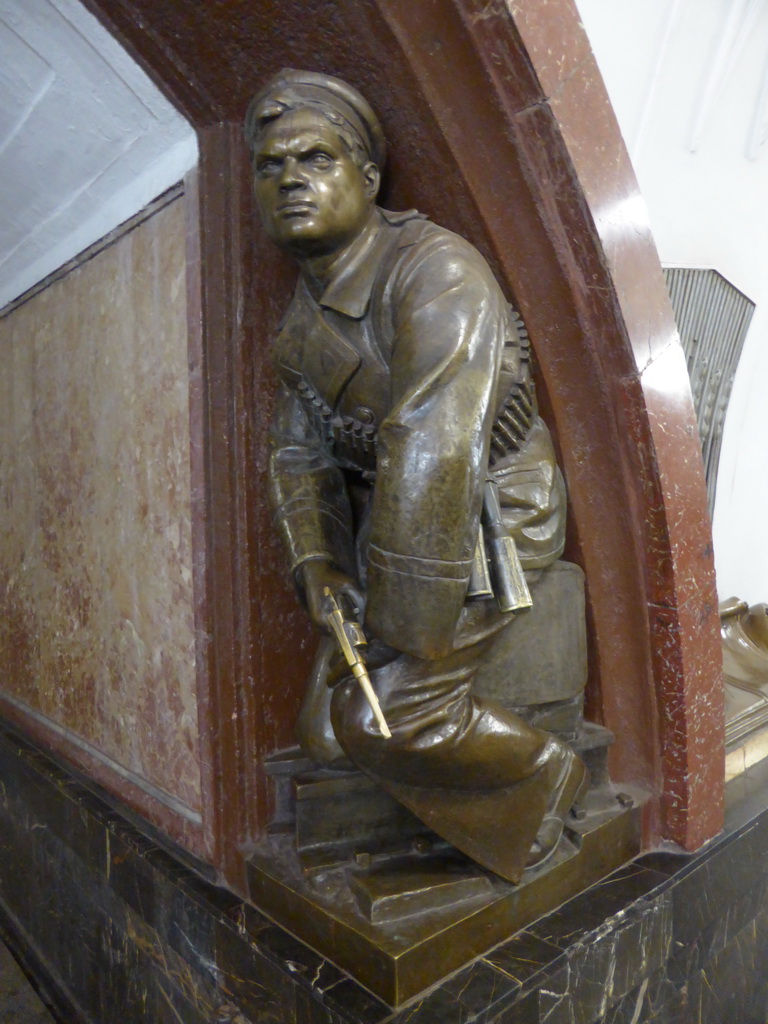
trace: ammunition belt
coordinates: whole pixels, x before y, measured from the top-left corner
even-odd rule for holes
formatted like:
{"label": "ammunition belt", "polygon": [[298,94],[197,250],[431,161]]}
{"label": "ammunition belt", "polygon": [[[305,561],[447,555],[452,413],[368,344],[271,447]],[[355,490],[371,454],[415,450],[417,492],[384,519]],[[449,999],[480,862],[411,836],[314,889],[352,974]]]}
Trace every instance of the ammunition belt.
{"label": "ammunition belt", "polygon": [[[298,385],[298,392],[311,423],[328,451],[364,471],[371,471],[376,469],[377,428],[350,416],[339,416],[302,379]],[[492,466],[514,451],[518,451],[525,441],[537,414],[534,384],[530,380],[512,385],[492,426],[491,435],[490,461]]]}
{"label": "ammunition belt", "polygon": [[537,410],[534,386],[532,381],[528,380],[512,385],[492,426],[491,435],[490,461],[492,466],[512,452],[519,450],[525,441],[537,414]]}
{"label": "ammunition belt", "polygon": [[[538,412],[534,386],[531,376],[531,346],[528,332],[519,314],[510,305],[510,312],[516,331],[516,339],[505,342],[505,349],[513,349],[519,362],[514,378],[506,382],[507,390],[501,405],[497,407],[494,422],[492,426],[489,462],[492,467],[511,453],[519,450],[526,440]],[[505,375],[505,359],[503,355],[502,360],[502,379]]]}
{"label": "ammunition belt", "polygon": [[325,447],[336,456],[365,471],[376,470],[377,429],[374,425],[366,424],[352,416],[341,416],[334,412],[309,386],[306,381],[301,380],[298,385],[298,394],[303,401],[311,422],[317,431]]}

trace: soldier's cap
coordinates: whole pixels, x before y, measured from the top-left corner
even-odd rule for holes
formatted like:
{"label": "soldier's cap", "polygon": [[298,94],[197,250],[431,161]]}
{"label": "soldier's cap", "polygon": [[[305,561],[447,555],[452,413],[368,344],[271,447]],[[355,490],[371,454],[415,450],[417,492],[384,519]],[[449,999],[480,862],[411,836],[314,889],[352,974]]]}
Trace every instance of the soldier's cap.
{"label": "soldier's cap", "polygon": [[383,168],[386,157],[386,143],[379,121],[369,104],[357,90],[342,80],[326,74],[283,68],[258,92],[249,105],[245,121],[246,137],[251,148],[264,125],[287,111],[301,107],[315,107],[321,109],[330,122],[351,131],[359,140],[364,150],[375,164]]}

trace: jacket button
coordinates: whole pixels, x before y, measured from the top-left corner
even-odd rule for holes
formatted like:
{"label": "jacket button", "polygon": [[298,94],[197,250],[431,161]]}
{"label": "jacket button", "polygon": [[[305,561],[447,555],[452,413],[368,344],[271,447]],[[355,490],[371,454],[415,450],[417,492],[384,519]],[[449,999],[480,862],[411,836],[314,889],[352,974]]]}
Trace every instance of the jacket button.
{"label": "jacket button", "polygon": [[375,414],[369,407],[361,406],[355,410],[354,417],[364,424],[373,424],[375,420]]}

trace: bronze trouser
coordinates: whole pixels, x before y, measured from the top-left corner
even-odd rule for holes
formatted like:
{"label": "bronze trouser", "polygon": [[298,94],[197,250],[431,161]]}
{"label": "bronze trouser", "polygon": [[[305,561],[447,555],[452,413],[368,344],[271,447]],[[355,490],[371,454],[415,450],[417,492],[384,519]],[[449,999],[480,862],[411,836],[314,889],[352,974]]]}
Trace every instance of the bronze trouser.
{"label": "bronze trouser", "polygon": [[351,679],[337,686],[332,699],[333,730],[346,753],[358,766],[383,780],[415,786],[487,791],[504,789],[536,772],[550,735],[529,725],[494,702],[470,695],[471,682],[487,649],[488,641],[475,644],[437,660],[426,661],[404,654],[370,675],[392,734],[391,740],[382,737],[369,706],[358,684]]}

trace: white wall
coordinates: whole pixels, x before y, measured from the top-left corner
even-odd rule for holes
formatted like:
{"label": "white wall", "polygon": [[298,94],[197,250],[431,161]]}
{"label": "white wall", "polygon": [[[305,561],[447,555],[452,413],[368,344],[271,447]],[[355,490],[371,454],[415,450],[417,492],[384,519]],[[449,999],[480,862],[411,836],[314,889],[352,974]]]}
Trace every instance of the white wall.
{"label": "white wall", "polygon": [[0,308],[125,220],[181,178],[198,161],[195,132],[95,18],[76,0],[0,0]]}
{"label": "white wall", "polygon": [[613,103],[648,206],[661,261],[666,265],[714,267],[757,305],[736,376],[724,431],[713,528],[720,598],[734,594],[751,602],[768,601],[768,454],[768,145],[768,0],[576,0]]}

